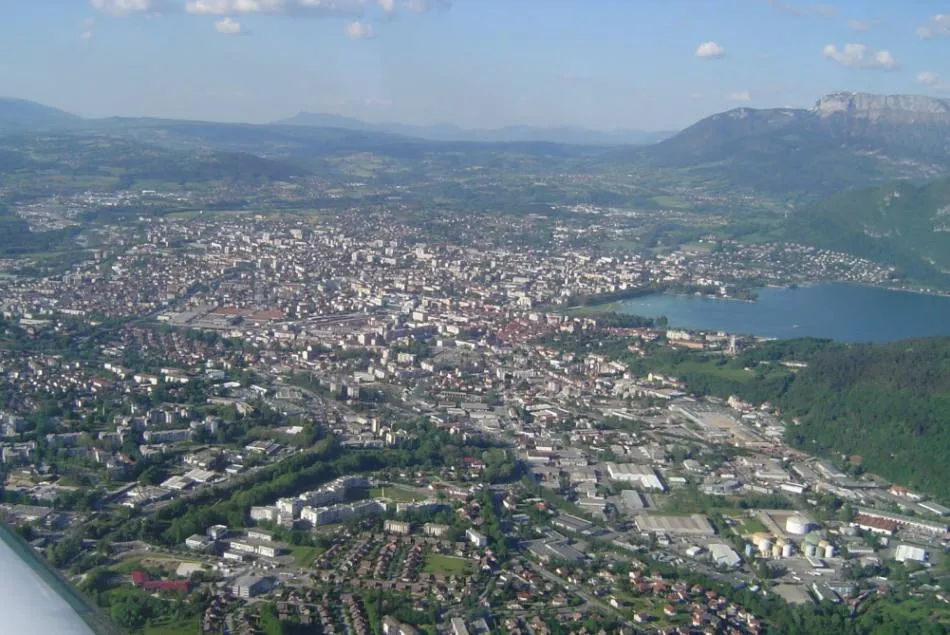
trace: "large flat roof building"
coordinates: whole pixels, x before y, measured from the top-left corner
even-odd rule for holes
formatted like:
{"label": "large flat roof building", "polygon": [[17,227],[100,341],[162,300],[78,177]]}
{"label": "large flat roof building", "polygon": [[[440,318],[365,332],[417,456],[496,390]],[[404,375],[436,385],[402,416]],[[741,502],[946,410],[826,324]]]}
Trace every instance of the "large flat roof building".
{"label": "large flat roof building", "polygon": [[674,516],[662,516],[650,514],[642,514],[635,517],[635,523],[642,532],[660,533],[678,535],[705,536],[715,536],[715,529],[705,515],[701,514]]}
{"label": "large flat roof building", "polygon": [[630,463],[619,464],[611,462],[606,464],[608,475],[611,480],[639,485],[643,489],[659,491],[665,491],[666,487],[652,467]]}

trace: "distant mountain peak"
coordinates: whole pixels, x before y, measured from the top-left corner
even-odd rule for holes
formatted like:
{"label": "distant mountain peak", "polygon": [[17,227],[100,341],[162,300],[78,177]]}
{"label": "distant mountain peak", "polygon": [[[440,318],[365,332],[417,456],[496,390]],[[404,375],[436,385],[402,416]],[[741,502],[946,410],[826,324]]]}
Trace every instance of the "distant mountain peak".
{"label": "distant mountain peak", "polygon": [[40,126],[74,123],[81,119],[77,116],[64,111],[27,100],[16,98],[0,97],[0,128]]}
{"label": "distant mountain peak", "polygon": [[950,100],[940,99],[919,95],[884,95],[843,91],[829,94],[818,99],[813,110],[821,117],[827,117],[839,114],[875,119],[884,116],[913,116],[920,115],[929,118],[946,118],[950,121]]}

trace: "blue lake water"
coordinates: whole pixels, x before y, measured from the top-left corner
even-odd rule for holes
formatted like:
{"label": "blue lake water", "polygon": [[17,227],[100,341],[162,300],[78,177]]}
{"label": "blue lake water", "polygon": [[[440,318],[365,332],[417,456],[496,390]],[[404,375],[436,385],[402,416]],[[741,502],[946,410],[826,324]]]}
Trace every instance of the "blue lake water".
{"label": "blue lake water", "polygon": [[720,331],[776,338],[815,337],[830,338],[841,341],[884,342],[910,338],[950,334],[950,297],[945,297],[888,290],[880,288],[840,283],[830,283],[793,288],[761,288],[756,302],[711,299],[681,295],[652,295],[625,301],[618,308],[619,312],[650,317],[666,316],[671,327]]}

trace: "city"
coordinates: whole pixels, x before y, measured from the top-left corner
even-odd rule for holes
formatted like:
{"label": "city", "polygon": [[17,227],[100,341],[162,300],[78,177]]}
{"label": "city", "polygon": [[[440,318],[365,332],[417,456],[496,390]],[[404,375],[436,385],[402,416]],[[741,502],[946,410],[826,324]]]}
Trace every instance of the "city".
{"label": "city", "polygon": [[[832,278],[881,284],[889,271],[863,259],[791,245],[678,250],[654,255],[609,256],[571,243],[568,225],[557,219],[455,220],[457,236],[479,231],[479,249],[448,239],[435,241],[396,214],[358,210],[332,217],[295,214],[209,213],[102,228],[112,239],[69,268],[43,276],[15,275],[22,262],[11,259],[4,284],[4,514],[18,532],[86,593],[107,600],[111,617],[126,628],[199,626],[203,632],[258,632],[272,622],[335,632],[596,632],[601,630],[760,633],[766,614],[743,602],[842,603],[853,613],[891,592],[945,604],[949,595],[928,581],[944,572],[950,510],[922,494],[785,444],[787,420],[773,406],[695,394],[669,372],[634,372],[633,358],[649,361],[671,352],[733,359],[770,344],[742,334],[690,331],[603,310],[639,293],[671,288],[726,297],[763,280],[786,281],[793,267],[803,282]],[[789,373],[808,364],[794,359],[781,362]],[[592,223],[589,233],[611,231]]]}

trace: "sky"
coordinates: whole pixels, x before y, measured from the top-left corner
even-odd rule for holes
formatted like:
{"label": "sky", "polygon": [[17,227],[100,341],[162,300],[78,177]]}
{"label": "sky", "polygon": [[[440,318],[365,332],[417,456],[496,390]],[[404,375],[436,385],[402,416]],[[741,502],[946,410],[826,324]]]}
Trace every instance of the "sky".
{"label": "sky", "polygon": [[950,0],[830,0],[821,4],[791,0],[0,0],[0,96],[30,99],[85,116],[147,116],[223,121],[270,122],[304,111],[347,115],[370,121],[421,124],[452,123],[471,128],[495,128],[508,125],[577,126],[605,130],[620,128],[661,130],[680,129],[707,115],[737,107],[811,107],[819,96],[839,90],[950,97]]}

